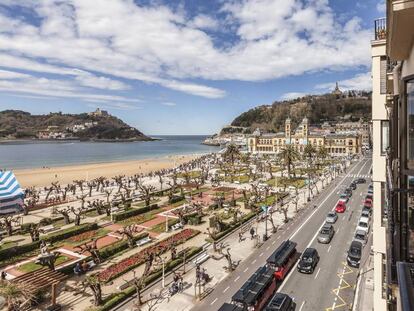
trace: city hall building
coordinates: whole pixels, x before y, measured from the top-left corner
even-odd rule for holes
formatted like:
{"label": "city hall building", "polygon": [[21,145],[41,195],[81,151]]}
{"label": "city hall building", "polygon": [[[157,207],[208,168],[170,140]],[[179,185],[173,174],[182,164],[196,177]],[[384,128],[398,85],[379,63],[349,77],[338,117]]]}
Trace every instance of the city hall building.
{"label": "city hall building", "polygon": [[305,117],[295,131],[292,131],[292,126],[290,118],[286,119],[285,124],[285,132],[273,133],[263,133],[258,129],[251,135],[247,137],[247,146],[248,152],[255,154],[276,154],[282,151],[286,145],[293,145],[298,152],[302,152],[307,144],[313,145],[316,149],[324,147],[330,155],[337,156],[345,156],[361,153],[361,137],[357,132],[343,133],[333,133],[330,131],[326,131],[320,130],[310,131],[309,126],[309,120]]}

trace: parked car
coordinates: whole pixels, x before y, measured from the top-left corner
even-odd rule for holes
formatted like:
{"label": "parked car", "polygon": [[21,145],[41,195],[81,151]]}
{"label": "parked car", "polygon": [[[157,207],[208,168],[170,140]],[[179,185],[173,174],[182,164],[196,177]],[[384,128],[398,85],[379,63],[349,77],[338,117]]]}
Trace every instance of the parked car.
{"label": "parked car", "polygon": [[344,213],[346,209],[346,205],[344,201],[339,200],[335,208],[335,211],[338,213]]}
{"label": "parked car", "polygon": [[329,212],[326,218],[326,223],[336,223],[336,222],[338,218],[338,217],[335,211],[331,211],[333,212]]}
{"label": "parked car", "polygon": [[369,218],[367,217],[363,217],[361,216],[358,222],[358,224],[356,228],[356,230],[362,230],[368,232],[369,232],[370,226],[369,222]]}
{"label": "parked car", "polygon": [[299,272],[304,273],[313,273],[317,264],[318,263],[320,258],[318,253],[316,249],[314,248],[307,248],[303,253],[298,264],[297,268]]}
{"label": "parked car", "polygon": [[364,178],[361,178],[357,179],[357,181],[359,184],[363,184],[367,182],[366,181]]}
{"label": "parked car", "polygon": [[366,231],[362,230],[357,230],[355,233],[354,237],[354,241],[358,241],[360,242],[364,245],[366,244],[368,235]]}
{"label": "parked car", "polygon": [[372,201],[368,200],[367,199],[364,203],[364,207],[371,208],[372,208]]}
{"label": "parked car", "polygon": [[355,190],[357,187],[356,183],[352,182],[349,187],[353,190]]}
{"label": "parked car", "polygon": [[348,187],[348,188],[345,189],[344,193],[346,193],[350,198],[352,195],[352,189]]}
{"label": "parked car", "polygon": [[364,210],[362,210],[361,214],[361,218],[362,217],[370,218],[371,216],[371,212],[366,209]]}
{"label": "parked car", "polygon": [[285,294],[281,293],[275,293],[271,299],[270,298],[269,302],[263,310],[266,311],[294,311],[296,308],[296,304],[293,299],[289,296]]}
{"label": "parked car", "polygon": [[371,208],[364,206],[362,210],[362,213],[367,212],[368,212],[370,216],[372,213],[372,208]]}
{"label": "parked car", "polygon": [[344,193],[343,192],[340,196],[339,200],[344,202],[347,203],[349,199],[349,198],[348,194]]}
{"label": "parked car", "polygon": [[371,194],[367,194],[365,198],[365,199],[369,199],[373,200],[373,195]]}
{"label": "parked car", "polygon": [[328,244],[332,239],[334,235],[334,228],[332,224],[324,224],[318,235],[317,239],[319,243]]}
{"label": "parked car", "polygon": [[372,198],[368,197],[365,198],[365,203],[368,203],[372,205]]}
{"label": "parked car", "polygon": [[360,263],[362,255],[362,243],[358,241],[352,241],[350,247],[348,251],[347,260],[348,265],[354,267],[359,268]]}

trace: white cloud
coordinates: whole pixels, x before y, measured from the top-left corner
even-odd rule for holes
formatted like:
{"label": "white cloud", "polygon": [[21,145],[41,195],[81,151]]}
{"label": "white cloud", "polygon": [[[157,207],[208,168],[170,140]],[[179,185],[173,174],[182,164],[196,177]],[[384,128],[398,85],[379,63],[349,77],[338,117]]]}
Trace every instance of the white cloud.
{"label": "white cloud", "polygon": [[218,21],[209,16],[202,14],[203,15],[198,15],[191,20],[188,24],[189,27],[200,28],[198,29],[216,30],[219,26],[219,25]]}
{"label": "white cloud", "polygon": [[309,95],[309,93],[297,92],[290,92],[286,93],[281,96],[280,97],[281,100],[287,100],[299,98],[303,97],[307,95]]}
{"label": "white cloud", "polygon": [[[372,81],[371,72],[368,72],[364,73],[360,73],[356,74],[353,78],[338,81],[339,88],[342,90],[366,90],[368,91],[372,89]],[[319,89],[329,90],[333,90],[335,87],[336,82],[329,82],[331,83],[326,83],[317,85],[316,88]]]}
{"label": "white cloud", "polygon": [[101,76],[96,76],[88,72],[80,70],[75,71],[77,75],[75,79],[77,81],[82,85],[85,86],[99,89],[116,90],[126,90],[131,88],[126,84],[119,81],[108,78]]}
{"label": "white cloud", "polygon": [[[32,10],[40,19],[38,24],[32,24],[22,18],[14,18],[12,26],[0,27],[0,66],[11,68],[63,75],[62,79],[75,80],[83,86],[121,92],[129,87],[122,79],[136,80],[159,85],[174,90],[208,98],[221,98],[227,94],[224,90],[211,87],[202,82],[206,80],[229,80],[260,81],[324,70],[340,70],[363,66],[368,67],[370,62],[370,30],[362,28],[359,18],[353,18],[344,23],[340,23],[326,0],[303,1],[299,0],[234,0],[223,4],[222,11],[228,18],[218,21],[203,14],[189,20],[182,10],[174,11],[164,5],[138,6],[131,0],[107,0],[29,1],[20,0],[14,1],[4,0],[5,4],[13,5],[17,3],[27,7],[26,12]],[[223,38],[236,35],[238,39],[227,43],[224,47],[218,47],[215,43],[216,38],[208,34],[204,29],[217,29],[218,25],[223,25],[220,29]],[[0,10],[0,25],[8,25],[8,18]],[[85,76],[77,74],[74,69],[95,74]]]}
{"label": "white cloud", "polygon": [[176,106],[176,103],[172,102],[164,102],[160,104],[167,106],[172,106],[170,107]]}
{"label": "white cloud", "polygon": [[3,79],[7,80],[12,79],[18,79],[27,78],[31,76],[29,75],[13,71],[1,70],[0,71],[0,79]]}
{"label": "white cloud", "polygon": [[386,11],[386,5],[384,0],[382,0],[377,4],[376,8],[379,13],[385,13]]}

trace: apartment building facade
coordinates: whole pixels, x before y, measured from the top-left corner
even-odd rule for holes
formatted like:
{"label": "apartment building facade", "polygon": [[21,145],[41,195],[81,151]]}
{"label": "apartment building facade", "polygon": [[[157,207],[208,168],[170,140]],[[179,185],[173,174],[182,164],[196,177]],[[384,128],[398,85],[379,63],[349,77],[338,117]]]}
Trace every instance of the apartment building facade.
{"label": "apartment building facade", "polygon": [[373,248],[374,254],[374,310],[414,310],[414,122],[414,0],[387,0],[387,12],[386,19],[375,20],[375,38],[372,42],[372,69],[373,87],[372,112],[373,134],[373,172],[374,194]]}

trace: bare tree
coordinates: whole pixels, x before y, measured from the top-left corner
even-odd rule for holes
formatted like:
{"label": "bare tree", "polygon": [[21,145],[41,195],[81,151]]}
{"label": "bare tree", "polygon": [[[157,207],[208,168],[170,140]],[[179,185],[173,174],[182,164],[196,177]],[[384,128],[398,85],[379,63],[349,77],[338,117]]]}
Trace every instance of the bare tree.
{"label": "bare tree", "polygon": [[112,178],[114,179],[114,180],[118,186],[118,191],[116,192],[120,192],[124,184],[124,181],[125,175],[118,175]]}
{"label": "bare tree", "polygon": [[136,305],[140,307],[143,303],[142,298],[142,291],[144,288],[146,284],[146,278],[147,278],[149,274],[154,261],[154,254],[152,253],[147,253],[146,256],[145,265],[144,270],[141,276],[142,277],[137,278],[135,270],[133,273],[134,279],[133,277],[132,283],[135,288],[136,294]]}
{"label": "bare tree", "polygon": [[278,205],[277,212],[278,212],[283,214],[284,216],[284,222],[287,223],[289,219],[288,216],[288,204],[282,205],[281,203],[279,207]]}
{"label": "bare tree", "polygon": [[73,181],[74,183],[75,184],[79,187],[82,193],[83,193],[83,186],[85,182],[85,180],[81,179],[83,180],[75,180]]}
{"label": "bare tree", "polygon": [[64,218],[65,225],[66,224],[70,224],[71,220],[70,222],[70,217],[71,207],[67,206],[69,207],[58,209],[57,208],[57,212],[63,216]]}
{"label": "bare tree", "polygon": [[0,228],[5,229],[9,237],[13,235],[13,225],[17,225],[19,224],[21,219],[19,216],[9,215],[5,215],[0,217]]}
{"label": "bare tree", "polygon": [[87,276],[86,277],[82,283],[84,287],[89,287],[91,290],[94,296],[94,304],[95,306],[99,306],[103,304],[102,293],[102,282],[99,278],[99,273],[95,273]]}
{"label": "bare tree", "polygon": [[145,201],[145,205],[148,206],[151,204],[151,200],[153,196],[153,194],[152,194],[155,189],[154,187],[150,185],[146,186],[141,184],[139,186],[141,193],[141,198]]}
{"label": "bare tree", "polygon": [[139,226],[135,224],[130,224],[132,225],[125,226],[125,227],[121,229],[116,231],[117,233],[121,234],[124,239],[124,237],[127,239],[129,248],[133,248],[134,246],[134,234],[140,231],[140,227]]}
{"label": "bare tree", "polygon": [[85,207],[85,202],[87,195],[88,194],[82,194],[82,195],[77,197],[77,199],[81,201],[81,208],[84,209]]}
{"label": "bare tree", "polygon": [[31,224],[29,227],[29,231],[31,238],[32,242],[39,241],[40,237],[40,224]]}
{"label": "bare tree", "polygon": [[75,216],[75,222],[74,220],[75,226],[79,226],[80,224],[82,212],[83,211],[81,207],[76,208],[72,206],[71,209],[72,212]]}
{"label": "bare tree", "polygon": [[89,242],[87,242],[75,247],[79,249],[79,251],[75,251],[80,254],[84,254],[85,252],[89,252],[91,255],[95,263],[98,264],[101,262],[101,257],[97,244],[98,239],[91,239],[91,241]]}

